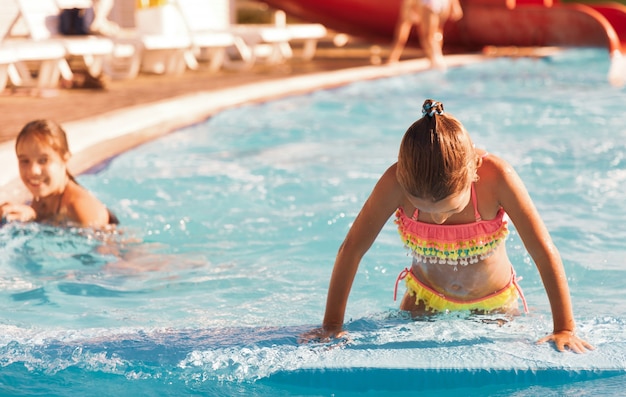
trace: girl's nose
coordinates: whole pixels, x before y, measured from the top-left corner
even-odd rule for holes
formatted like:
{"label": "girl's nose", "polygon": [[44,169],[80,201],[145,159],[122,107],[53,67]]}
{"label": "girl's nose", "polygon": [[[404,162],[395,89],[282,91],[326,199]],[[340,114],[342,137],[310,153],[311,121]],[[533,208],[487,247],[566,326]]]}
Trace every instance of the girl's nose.
{"label": "girl's nose", "polygon": [[31,166],[29,170],[29,172],[33,175],[40,175],[41,173],[41,166],[38,164],[34,162]]}

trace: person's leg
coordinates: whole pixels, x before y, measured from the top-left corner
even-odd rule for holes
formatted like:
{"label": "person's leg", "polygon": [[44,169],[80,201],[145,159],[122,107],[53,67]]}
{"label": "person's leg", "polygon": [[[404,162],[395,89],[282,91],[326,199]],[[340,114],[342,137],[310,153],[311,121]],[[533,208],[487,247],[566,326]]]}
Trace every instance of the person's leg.
{"label": "person's leg", "polygon": [[441,24],[439,14],[435,13],[428,7],[422,7],[421,22],[419,29],[419,35],[422,48],[430,61],[432,67],[440,69],[445,69],[445,63],[443,58],[442,49],[443,36],[440,28]]}
{"label": "person's leg", "polygon": [[407,41],[410,34],[411,29],[412,25],[410,21],[406,20],[397,25],[396,30],[394,36],[393,46],[389,56],[388,63],[393,63],[398,62],[403,51]]}
{"label": "person's leg", "polygon": [[419,0],[403,0],[401,7],[398,21],[396,25],[392,47],[388,61],[388,63],[395,63],[399,60],[409,38],[412,26],[419,23]]}

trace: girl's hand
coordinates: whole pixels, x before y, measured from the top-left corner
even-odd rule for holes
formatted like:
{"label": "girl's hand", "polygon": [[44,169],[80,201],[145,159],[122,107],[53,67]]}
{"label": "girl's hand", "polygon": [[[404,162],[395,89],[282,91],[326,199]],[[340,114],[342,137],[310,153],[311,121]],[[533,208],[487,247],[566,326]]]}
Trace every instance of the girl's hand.
{"label": "girl's hand", "polygon": [[14,221],[26,222],[36,220],[36,214],[33,208],[27,205],[23,204],[17,204],[5,203],[0,206],[0,216],[2,220],[7,222]]}
{"label": "girl's hand", "polygon": [[594,350],[595,348],[590,344],[584,340],[579,338],[571,331],[558,331],[560,332],[555,332],[537,341],[537,345],[548,341],[553,341],[558,351],[564,352],[567,348],[568,349],[576,353],[583,353],[587,350]]}
{"label": "girl's hand", "polygon": [[325,343],[331,341],[331,339],[340,338],[344,338],[347,334],[347,332],[341,329],[335,330],[331,330],[321,327],[308,332],[304,333],[299,336],[298,343],[304,344],[313,342],[320,343]]}

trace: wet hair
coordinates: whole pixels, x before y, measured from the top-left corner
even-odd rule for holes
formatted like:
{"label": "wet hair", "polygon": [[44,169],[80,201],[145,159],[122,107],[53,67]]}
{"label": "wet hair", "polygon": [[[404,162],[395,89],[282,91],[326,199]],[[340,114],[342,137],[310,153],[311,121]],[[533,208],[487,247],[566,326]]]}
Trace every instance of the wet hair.
{"label": "wet hair", "polygon": [[[21,141],[27,138],[32,138],[41,143],[48,145],[64,159],[68,158],[71,153],[69,149],[66,133],[59,124],[51,120],[41,119],[37,119],[26,124],[19,133],[16,139],[15,148],[16,150]],[[76,182],[75,178],[67,170],[67,175],[72,181]]]}
{"label": "wet hair", "polygon": [[471,138],[460,122],[453,116],[444,112],[443,103],[428,99],[424,103],[422,109],[422,117],[416,121],[407,129],[401,143],[399,151],[396,175],[399,182],[406,192],[412,196],[437,202],[463,190],[468,187],[471,173],[475,172],[480,163],[480,157],[476,154]]}

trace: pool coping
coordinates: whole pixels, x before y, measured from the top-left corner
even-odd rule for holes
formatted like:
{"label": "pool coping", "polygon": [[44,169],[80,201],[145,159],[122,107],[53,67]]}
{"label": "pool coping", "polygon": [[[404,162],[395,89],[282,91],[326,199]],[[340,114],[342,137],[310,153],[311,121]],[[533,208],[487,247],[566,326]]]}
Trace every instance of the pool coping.
{"label": "pool coping", "polygon": [[[70,171],[76,176],[134,147],[184,127],[207,120],[213,115],[228,108],[254,102],[261,102],[292,95],[300,95],[319,90],[337,87],[359,81],[385,78],[429,70],[429,62],[423,58],[387,65],[374,65],[342,69],[269,80],[216,90],[199,92],[152,103],[139,105],[109,112],[100,115],[63,124],[73,156],[69,164]],[[3,169],[0,179],[0,203],[8,201],[21,202],[28,200],[29,194],[21,182],[14,151],[14,140],[0,145],[0,163]],[[479,62],[492,58],[481,54],[446,55],[448,67],[456,67]]]}

